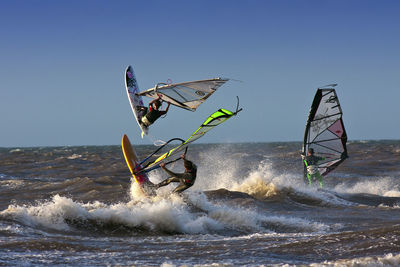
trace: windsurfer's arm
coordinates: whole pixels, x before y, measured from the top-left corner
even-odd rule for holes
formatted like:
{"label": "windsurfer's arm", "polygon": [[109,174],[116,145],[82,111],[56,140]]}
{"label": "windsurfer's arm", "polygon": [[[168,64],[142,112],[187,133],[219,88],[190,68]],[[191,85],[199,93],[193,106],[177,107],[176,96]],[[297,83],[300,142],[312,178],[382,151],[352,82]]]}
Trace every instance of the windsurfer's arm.
{"label": "windsurfer's arm", "polygon": [[306,167],[308,167],[308,164],[306,158],[304,156],[303,161]]}
{"label": "windsurfer's arm", "polygon": [[149,103],[149,109],[150,107],[153,108],[153,104],[158,101],[161,100],[161,97],[154,99],[150,102]]}
{"label": "windsurfer's arm", "polygon": [[189,160],[188,160],[185,158],[186,154],[187,153],[185,153],[181,155],[181,159],[183,159],[185,163],[186,162],[187,162],[191,164],[192,166],[193,164],[193,162]]}
{"label": "windsurfer's arm", "polygon": [[167,101],[167,106],[165,110],[165,113],[167,113],[169,109],[170,105],[169,101],[168,103]]}
{"label": "windsurfer's arm", "polygon": [[153,99],[149,104],[149,107],[151,105],[160,99],[161,98],[155,98],[157,99]]}
{"label": "windsurfer's arm", "polygon": [[165,110],[161,111],[159,111],[161,115],[165,115],[168,111],[170,105],[169,101],[168,104]]}

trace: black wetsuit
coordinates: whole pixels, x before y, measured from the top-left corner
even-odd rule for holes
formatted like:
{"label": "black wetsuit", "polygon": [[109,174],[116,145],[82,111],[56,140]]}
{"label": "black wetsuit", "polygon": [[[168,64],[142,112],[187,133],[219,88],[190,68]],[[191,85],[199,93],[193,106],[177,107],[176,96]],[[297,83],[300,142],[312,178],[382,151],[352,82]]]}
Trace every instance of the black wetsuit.
{"label": "black wetsuit", "polygon": [[[173,190],[173,193],[179,193],[191,187],[195,182],[197,174],[197,167],[196,165],[192,163],[192,168],[190,171],[186,171],[183,173],[175,173],[165,168],[163,168],[171,177],[163,181],[157,185],[157,189],[159,187],[165,186],[171,183],[172,182],[178,182],[181,184]],[[189,161],[185,159],[185,161],[191,162]]]}
{"label": "black wetsuit", "polygon": [[162,111],[155,109],[151,106],[150,106],[147,113],[142,117],[140,121],[144,126],[148,127],[155,122],[158,118],[167,113],[167,111]]}
{"label": "black wetsuit", "polygon": [[315,156],[316,155],[311,155],[309,156],[305,156],[304,159],[306,161],[308,166],[315,165],[319,162],[317,161],[323,160],[326,158]]}
{"label": "black wetsuit", "polygon": [[152,109],[145,115],[147,119],[151,124],[155,122],[158,118],[167,113],[165,111],[161,111],[153,109]]}

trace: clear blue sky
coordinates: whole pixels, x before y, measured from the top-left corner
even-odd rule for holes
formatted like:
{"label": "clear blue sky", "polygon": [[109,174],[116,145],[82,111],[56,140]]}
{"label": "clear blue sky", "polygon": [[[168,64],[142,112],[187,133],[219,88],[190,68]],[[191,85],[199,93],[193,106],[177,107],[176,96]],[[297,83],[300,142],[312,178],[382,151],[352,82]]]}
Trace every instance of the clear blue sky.
{"label": "clear blue sky", "polygon": [[350,140],[369,139],[399,139],[400,133],[400,1],[337,0],[333,1],[310,0],[242,1],[205,0],[199,1],[136,1],[70,0],[66,1],[38,0],[3,0],[0,5],[0,147],[24,146],[98,145],[119,144],[123,134],[127,133],[133,143],[140,144],[151,143],[146,139],[142,140],[125,92],[123,74],[127,65],[134,66],[140,89],[144,90],[168,79],[179,82],[217,77],[225,77],[242,81],[229,81],[194,113],[173,107],[166,118],[157,122],[151,129],[152,136],[165,140],[175,137],[187,138],[209,115],[220,107],[234,110],[236,103],[236,95],[240,96],[242,112],[205,136],[202,142],[246,142],[301,141],[308,112],[317,87],[331,83],[338,83],[337,92],[344,111],[344,121]]}

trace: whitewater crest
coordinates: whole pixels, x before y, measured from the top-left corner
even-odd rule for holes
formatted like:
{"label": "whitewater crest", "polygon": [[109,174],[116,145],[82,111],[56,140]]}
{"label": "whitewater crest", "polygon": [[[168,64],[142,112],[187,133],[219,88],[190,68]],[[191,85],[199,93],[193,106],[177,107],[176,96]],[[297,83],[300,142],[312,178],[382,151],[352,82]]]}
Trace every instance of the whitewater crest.
{"label": "whitewater crest", "polygon": [[[192,192],[181,196],[174,194],[160,195],[152,198],[136,197],[125,203],[106,204],[98,201],[87,203],[77,202],[65,196],[55,195],[50,200],[38,202],[34,205],[11,205],[5,210],[0,213],[4,217],[13,219],[21,224],[36,227],[71,232],[84,229],[99,232],[127,231],[131,233],[155,233],[174,234],[178,233],[187,234],[221,234],[244,233],[249,234],[259,232],[269,233],[280,226],[290,228],[297,227],[309,231],[323,231],[328,228],[322,224],[312,222],[302,219],[260,214],[255,210],[238,206],[232,206],[228,204],[211,202],[203,192]],[[130,189],[134,191],[134,186]]]}

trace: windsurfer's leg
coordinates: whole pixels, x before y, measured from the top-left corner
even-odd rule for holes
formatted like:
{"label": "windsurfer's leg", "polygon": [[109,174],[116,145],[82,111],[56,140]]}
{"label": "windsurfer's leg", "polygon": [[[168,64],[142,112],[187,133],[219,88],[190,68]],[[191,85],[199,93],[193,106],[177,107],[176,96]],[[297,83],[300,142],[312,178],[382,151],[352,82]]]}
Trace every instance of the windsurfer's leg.
{"label": "windsurfer's leg", "polygon": [[323,187],[323,179],[321,174],[319,173],[317,173],[316,176],[317,177],[321,188]]}
{"label": "windsurfer's leg", "polygon": [[147,109],[148,111],[147,107],[143,106],[137,106],[136,108],[137,112],[143,112],[147,113]]}
{"label": "windsurfer's leg", "polygon": [[136,107],[138,118],[139,118],[139,122],[142,123],[142,120],[141,120],[147,113],[148,112],[147,107],[142,106],[138,106]]}
{"label": "windsurfer's leg", "polygon": [[163,181],[156,185],[157,188],[165,186],[171,183],[172,182],[179,182],[181,181],[177,178],[175,177],[171,177]]}
{"label": "windsurfer's leg", "polygon": [[173,193],[180,193],[192,186],[193,185],[187,184],[182,183],[171,192]]}
{"label": "windsurfer's leg", "polygon": [[307,178],[308,180],[309,186],[312,186],[312,175],[311,174],[307,174]]}
{"label": "windsurfer's leg", "polygon": [[148,120],[146,116],[142,116],[141,120],[140,121],[144,126],[149,127],[151,124],[149,120]]}

